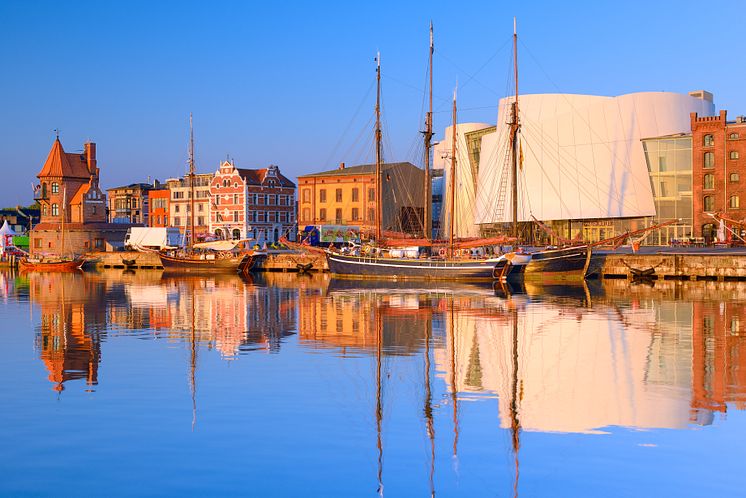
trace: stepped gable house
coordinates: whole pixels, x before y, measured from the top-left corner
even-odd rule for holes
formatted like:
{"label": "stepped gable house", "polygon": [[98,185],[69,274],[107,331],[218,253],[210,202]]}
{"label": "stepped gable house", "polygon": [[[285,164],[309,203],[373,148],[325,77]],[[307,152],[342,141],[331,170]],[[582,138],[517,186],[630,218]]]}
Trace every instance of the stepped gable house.
{"label": "stepped gable house", "polygon": [[283,235],[290,240],[295,240],[295,197],[296,185],[282,174],[277,166],[273,165],[262,169],[237,169],[233,163],[224,160],[220,165],[210,185],[211,202],[210,231],[218,237],[225,239],[253,239],[259,244],[277,242]]}
{"label": "stepped gable house", "polygon": [[[82,153],[66,153],[57,137],[41,170],[37,175],[39,182],[35,187],[34,197],[41,207],[40,222],[30,232],[30,253],[35,254],[49,254],[82,253],[95,250],[104,250],[106,241],[116,245],[122,243],[128,227],[107,223],[106,198],[99,186],[99,170],[96,157],[96,143],[86,142]],[[62,248],[62,230],[63,222],[65,229],[65,244]]]}

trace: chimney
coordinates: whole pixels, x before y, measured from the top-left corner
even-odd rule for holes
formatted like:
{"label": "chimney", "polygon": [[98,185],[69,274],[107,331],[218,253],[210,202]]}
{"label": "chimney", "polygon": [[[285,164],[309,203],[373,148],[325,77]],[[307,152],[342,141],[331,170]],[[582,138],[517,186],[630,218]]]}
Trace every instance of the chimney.
{"label": "chimney", "polygon": [[342,161],[339,165],[339,169],[342,170],[346,169],[345,168],[345,163],[343,162]]}
{"label": "chimney", "polygon": [[96,144],[92,142],[86,142],[84,145],[84,152],[89,173],[93,176],[98,176],[98,172],[96,156]]}

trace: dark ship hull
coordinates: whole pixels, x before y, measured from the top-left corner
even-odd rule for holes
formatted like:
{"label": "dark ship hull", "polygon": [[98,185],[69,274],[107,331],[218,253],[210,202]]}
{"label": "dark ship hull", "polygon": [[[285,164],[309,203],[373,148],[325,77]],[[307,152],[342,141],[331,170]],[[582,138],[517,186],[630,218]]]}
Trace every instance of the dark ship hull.
{"label": "dark ship hull", "polygon": [[527,266],[525,272],[525,278],[550,278],[562,280],[565,279],[582,279],[586,278],[592,253],[592,249],[586,245],[556,249],[545,250],[531,254],[531,261]]}

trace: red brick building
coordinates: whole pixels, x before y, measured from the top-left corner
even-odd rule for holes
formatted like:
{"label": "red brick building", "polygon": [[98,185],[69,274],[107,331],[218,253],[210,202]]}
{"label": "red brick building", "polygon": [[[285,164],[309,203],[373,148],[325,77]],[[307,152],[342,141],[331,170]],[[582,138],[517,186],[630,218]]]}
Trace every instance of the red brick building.
{"label": "red brick building", "polygon": [[[695,112],[691,114],[692,145],[693,201],[693,225],[695,233],[701,234],[708,242],[714,239],[719,223],[706,213],[719,213],[726,218],[740,222],[746,220],[746,119],[742,116],[737,117],[735,121],[727,121],[727,111],[721,110],[718,116],[700,117]],[[728,221],[727,225],[738,232],[746,226]]]}
{"label": "red brick building", "polygon": [[170,198],[170,190],[166,189],[149,190],[149,214],[148,225],[151,227],[169,227],[169,212],[170,208],[169,204]]}
{"label": "red brick building", "polygon": [[[32,254],[48,253],[52,254],[75,253],[82,253],[94,250],[104,250],[105,240],[115,243],[122,242],[127,228],[106,223],[106,198],[99,186],[99,169],[97,164],[95,143],[85,143],[83,153],[66,153],[58,137],[54,143],[44,164],[37,176],[40,182],[35,188],[35,198],[41,206],[41,221],[30,233],[30,250]],[[64,248],[62,237],[63,222],[65,229]]]}
{"label": "red brick building", "polygon": [[254,238],[259,244],[276,242],[284,235],[294,241],[295,229],[295,184],[281,174],[279,168],[273,165],[263,169],[245,169],[237,168],[231,162],[225,161],[220,166],[210,184],[211,205],[210,214],[210,231],[221,239]]}

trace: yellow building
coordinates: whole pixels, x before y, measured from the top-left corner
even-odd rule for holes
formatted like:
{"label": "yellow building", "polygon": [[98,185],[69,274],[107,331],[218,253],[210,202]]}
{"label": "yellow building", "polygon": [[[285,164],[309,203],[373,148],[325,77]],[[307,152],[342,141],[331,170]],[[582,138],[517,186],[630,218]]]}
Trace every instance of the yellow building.
{"label": "yellow building", "polygon": [[[298,218],[299,226],[332,224],[359,227],[361,231],[368,233],[374,232],[376,227],[376,189],[375,164],[370,164],[347,167],[342,162],[337,169],[300,176],[298,180],[299,195],[298,208]],[[382,165],[382,229],[410,233],[422,230],[422,218],[424,210],[424,171],[407,162],[401,163],[386,163]]]}

